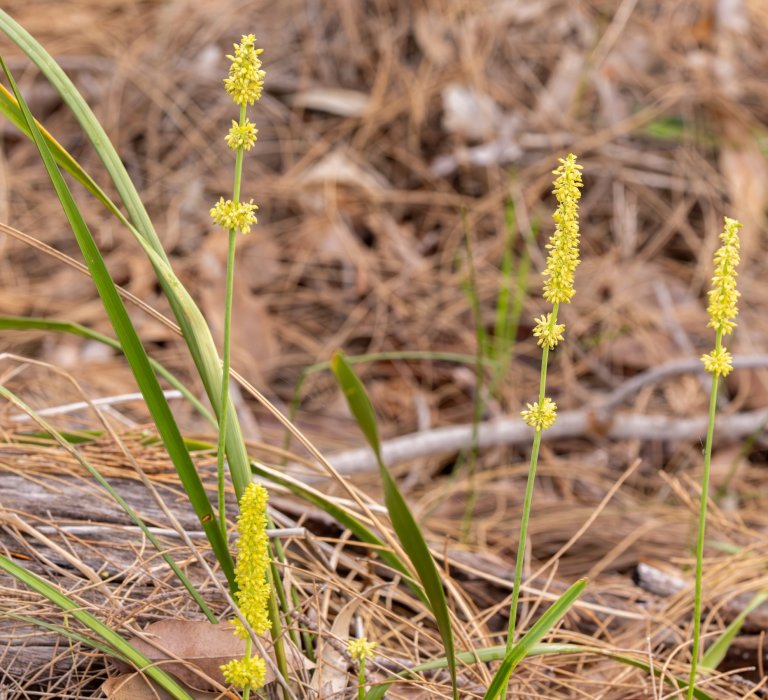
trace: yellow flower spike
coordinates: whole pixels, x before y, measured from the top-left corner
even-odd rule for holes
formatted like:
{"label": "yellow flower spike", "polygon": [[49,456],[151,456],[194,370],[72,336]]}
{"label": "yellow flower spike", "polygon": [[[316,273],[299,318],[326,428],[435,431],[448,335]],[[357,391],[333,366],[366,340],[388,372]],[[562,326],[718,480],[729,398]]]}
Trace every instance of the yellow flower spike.
{"label": "yellow flower spike", "polygon": [[238,203],[231,200],[225,200],[222,196],[218,202],[209,212],[214,222],[226,230],[238,230],[245,235],[250,232],[251,226],[257,224],[257,219],[254,212],[258,210],[258,206],[254,204],[252,199],[248,202],[242,202]]}
{"label": "yellow flower spike", "polygon": [[708,294],[709,302],[708,311],[710,318],[708,326],[723,334],[730,334],[736,325],[734,321],[738,313],[737,302],[740,295],[736,288],[737,266],[740,261],[739,252],[739,230],[743,226],[737,221],[724,216],[724,229],[720,236],[723,244],[717,251],[714,257],[715,271],[712,281],[713,286]]}
{"label": "yellow flower spike", "polygon": [[246,117],[242,125],[232,119],[232,125],[225,140],[229,148],[233,150],[241,148],[248,152],[255,143],[257,139],[258,130],[252,122]]}
{"label": "yellow flower spike", "polygon": [[225,681],[230,684],[238,688],[243,689],[247,687],[259,688],[264,684],[266,677],[266,665],[264,659],[257,656],[233,660],[220,667],[223,672]]}
{"label": "yellow flower spike", "polygon": [[261,69],[262,63],[259,56],[264,50],[255,48],[255,35],[242,35],[241,43],[234,45],[235,56],[227,55],[232,62],[229,71],[229,76],[223,81],[227,92],[238,106],[252,105],[261,97],[265,72]]}
{"label": "yellow flower spike", "polygon": [[557,324],[552,322],[552,313],[548,313],[545,317],[543,314],[540,318],[535,319],[536,325],[533,331],[533,335],[538,338],[537,344],[542,347],[554,348],[558,343],[564,339],[563,333],[565,328],[565,324]]}
{"label": "yellow flower spike", "polygon": [[555,423],[557,407],[555,402],[551,399],[547,397],[541,403],[537,401],[533,404],[527,403],[527,410],[522,411],[521,415],[525,423],[539,431],[548,429]]}
{"label": "yellow flower spike", "polygon": [[358,639],[353,639],[348,642],[347,650],[351,657],[361,663],[372,656],[373,651],[378,644],[375,642],[368,642],[366,636]]}
{"label": "yellow flower spike", "polygon": [[[268,614],[268,603],[270,595],[270,588],[267,578],[267,571],[270,564],[268,536],[266,532],[267,524],[267,514],[266,510],[268,495],[263,486],[251,482],[246,489],[240,501],[240,513],[237,520],[239,535],[237,544],[238,550],[235,573],[238,586],[237,601],[240,611],[257,634],[265,633],[271,626]],[[248,638],[248,633],[237,618],[234,622],[237,634],[243,638]]]}
{"label": "yellow flower spike", "polygon": [[547,264],[543,274],[546,278],[544,285],[544,298],[552,304],[569,302],[574,294],[574,272],[580,261],[578,249],[579,238],[578,203],[581,196],[582,179],[581,172],[582,166],[576,163],[576,155],[570,154],[564,159],[559,159],[561,165],[552,173],[558,176],[554,183],[554,192],[559,205],[553,216],[556,224],[555,231],[546,247],[550,252],[547,259]]}

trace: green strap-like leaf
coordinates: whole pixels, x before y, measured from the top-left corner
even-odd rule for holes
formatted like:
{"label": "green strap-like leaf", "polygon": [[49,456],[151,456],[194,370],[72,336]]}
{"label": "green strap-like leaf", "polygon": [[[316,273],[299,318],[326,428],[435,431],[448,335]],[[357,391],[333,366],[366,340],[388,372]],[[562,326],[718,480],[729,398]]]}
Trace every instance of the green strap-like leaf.
{"label": "green strap-like leaf", "polygon": [[434,560],[418,525],[381,456],[377,425],[373,407],[362,383],[341,354],[337,352],[332,358],[332,369],[349,405],[350,410],[376,456],[384,491],[385,502],[394,529],[425,591],[443,643],[451,676],[454,698],[458,699],[455,652],[450,616],[441,578]]}
{"label": "green strap-like leaf", "polygon": [[[98,185],[83,169],[79,164],[57,140],[37,121],[37,126],[54,158],[59,165],[98,199],[109,211],[118,216],[122,216],[118,209]],[[32,135],[17,101],[4,86],[0,84],[0,112],[31,140]]]}
{"label": "green strap-like leaf", "polygon": [[504,658],[484,696],[484,700],[493,700],[498,696],[504,693],[510,677],[516,666],[528,655],[531,650],[567,612],[583,591],[587,584],[587,579],[580,579],[565,591],[534,624]]}
{"label": "green strap-like leaf", "polygon": [[701,666],[711,669],[716,669],[726,656],[729,649],[734,639],[741,629],[748,615],[758,607],[768,600],[768,592],[762,591],[755,594],[751,600],[747,605],[708,648],[704,654],[701,661]]}

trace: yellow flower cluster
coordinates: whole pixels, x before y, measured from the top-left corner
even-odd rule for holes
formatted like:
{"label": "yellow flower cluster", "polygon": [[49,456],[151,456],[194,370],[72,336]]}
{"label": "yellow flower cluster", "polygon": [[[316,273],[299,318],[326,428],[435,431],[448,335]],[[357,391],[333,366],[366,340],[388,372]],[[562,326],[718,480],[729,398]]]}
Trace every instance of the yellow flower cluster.
{"label": "yellow flower cluster", "polygon": [[[235,570],[236,580],[239,588],[236,597],[240,612],[257,634],[262,634],[270,629],[271,625],[268,614],[270,588],[267,578],[267,572],[270,562],[268,537],[266,532],[268,492],[261,485],[250,482],[241,499],[238,520],[238,553]],[[264,659],[248,655],[241,659],[231,661],[221,667],[227,682],[241,688],[249,687],[260,687],[264,681],[266,670]],[[233,621],[236,635],[247,640],[249,633],[237,617]]]}
{"label": "yellow flower cluster", "polygon": [[266,676],[266,665],[264,659],[256,656],[232,660],[221,667],[226,682],[238,688],[243,689],[247,687],[259,688],[264,684]]}
{"label": "yellow flower cluster", "polygon": [[373,651],[377,645],[375,642],[368,642],[366,636],[358,639],[353,639],[348,642],[347,650],[351,657],[361,663],[372,656]]}
{"label": "yellow flower cluster", "polygon": [[209,212],[214,222],[226,230],[238,230],[245,235],[250,232],[251,226],[257,224],[257,219],[255,213],[258,209],[258,205],[254,204],[252,199],[247,202],[236,202],[220,197],[219,201]]}
{"label": "yellow flower cluster", "polygon": [[[268,604],[270,593],[270,588],[267,578],[267,572],[270,564],[268,536],[266,532],[267,524],[267,507],[268,494],[264,487],[255,483],[250,483],[243,494],[240,503],[240,513],[237,520],[239,533],[238,544],[238,553],[235,571],[238,588],[237,600],[240,611],[257,634],[263,633],[270,629],[271,625],[268,615]],[[244,639],[248,637],[248,633],[237,618],[234,622],[237,634]]]}
{"label": "yellow flower cluster", "polygon": [[533,335],[538,338],[537,344],[542,347],[554,348],[558,342],[564,339],[563,333],[565,328],[565,324],[558,324],[553,322],[552,313],[548,313],[545,317],[543,314],[540,318],[535,319],[536,325],[533,331]]}
{"label": "yellow flower cluster", "polygon": [[574,272],[580,261],[578,249],[579,238],[578,203],[581,196],[582,179],[581,172],[582,166],[576,163],[576,156],[570,153],[566,159],[558,159],[561,165],[552,173],[558,176],[554,183],[554,193],[559,205],[553,216],[556,224],[555,231],[546,247],[550,252],[547,259],[547,264],[543,274],[546,278],[544,285],[544,298],[551,303],[569,302],[574,294]]}
{"label": "yellow flower cluster", "polygon": [[735,320],[738,312],[737,301],[740,295],[736,288],[737,268],[739,261],[739,230],[742,226],[737,220],[724,217],[724,231],[720,235],[722,245],[717,251],[714,257],[715,271],[712,281],[713,286],[708,295],[709,300],[708,311],[710,318],[708,326],[714,328],[716,333],[716,347],[711,353],[700,356],[706,371],[717,376],[727,376],[732,370],[732,355],[722,344],[722,336],[732,333],[736,325]]}
{"label": "yellow flower cluster", "polygon": [[557,414],[557,407],[555,402],[551,399],[547,397],[541,403],[537,401],[533,404],[527,403],[527,410],[522,411],[521,415],[525,423],[537,430],[545,430],[551,427],[555,422]]}
{"label": "yellow flower cluster", "polygon": [[710,354],[702,355],[700,359],[704,365],[706,371],[710,373],[725,377],[732,371],[732,357],[730,352],[724,347],[714,349]]}
{"label": "yellow flower cluster", "polygon": [[710,318],[708,326],[723,334],[730,334],[736,325],[734,320],[738,313],[737,301],[740,294],[736,288],[736,281],[737,275],[736,268],[740,260],[739,255],[739,229],[743,226],[737,221],[724,216],[724,229],[720,236],[723,244],[717,251],[714,257],[715,273],[712,279],[713,288],[708,293],[709,302],[708,311]]}
{"label": "yellow flower cluster", "polygon": [[264,50],[255,48],[255,35],[243,35],[240,44],[234,44],[235,56],[227,55],[232,62],[229,71],[229,75],[224,81],[226,91],[238,106],[252,105],[261,97],[265,72],[261,67],[262,63],[259,56]]}
{"label": "yellow flower cluster", "polygon": [[[583,167],[576,163],[576,155],[570,154],[564,159],[559,159],[560,165],[553,173],[557,176],[553,184],[558,206],[554,214],[555,230],[546,247],[549,251],[546,266],[543,274],[545,278],[543,297],[553,305],[553,311],[536,319],[533,334],[539,346],[543,348],[541,383],[543,388],[546,372],[547,353],[564,339],[565,325],[556,323],[559,303],[569,303],[574,294],[574,273],[580,261],[578,248],[579,242],[578,202],[581,196],[582,178],[581,171]],[[540,402],[527,405],[527,409],[521,412],[523,420],[538,431],[549,429],[556,420],[556,404],[549,397]]]}
{"label": "yellow flower cluster", "polygon": [[242,125],[232,119],[232,125],[225,139],[229,149],[236,150],[241,148],[247,152],[256,142],[258,131],[253,123],[246,117]]}

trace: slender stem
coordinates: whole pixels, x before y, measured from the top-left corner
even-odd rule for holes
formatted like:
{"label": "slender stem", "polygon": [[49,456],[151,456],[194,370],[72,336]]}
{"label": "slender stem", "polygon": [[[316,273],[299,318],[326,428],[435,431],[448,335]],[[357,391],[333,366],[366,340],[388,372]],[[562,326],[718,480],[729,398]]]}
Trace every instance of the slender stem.
{"label": "slender stem", "polygon": [[358,700],[364,700],[365,698],[366,673],[365,666],[365,659],[361,658],[359,662],[358,679]]}
{"label": "slender stem", "polygon": [[[250,659],[252,654],[252,640],[249,634],[246,639],[245,659]],[[243,700],[249,700],[250,692],[250,685],[246,685],[243,691]]]}
{"label": "slender stem", "polygon": [[[697,544],[696,551],[696,567],[693,620],[693,637],[692,656],[689,682],[687,692],[687,700],[692,700],[694,694],[697,669],[699,657],[701,632],[702,590],[702,584],[704,544],[709,488],[711,456],[715,422],[719,377],[718,373],[713,373],[712,378],[709,409],[709,416],[705,447],[704,464],[701,487]],[[718,330],[716,338],[716,349],[720,350],[722,343],[722,332]]]}
{"label": "slender stem", "polygon": [[509,626],[507,640],[507,652],[511,651],[515,641],[515,632],[520,591],[525,555],[528,525],[533,493],[538,456],[541,442],[542,430],[536,430],[533,443],[531,457],[522,513],[519,539],[515,565],[514,584],[509,616]]}
{"label": "slender stem", "polygon": [[[228,233],[228,252],[226,270],[226,282],[223,345],[221,394],[219,412],[219,434],[217,452],[217,486],[219,523],[222,533],[226,539],[225,479],[224,470],[225,451],[229,398],[229,380],[231,361],[231,323],[234,277],[236,238],[236,230],[230,229]],[[244,148],[236,149],[236,157],[233,190],[233,202],[239,203],[242,179],[243,159]],[[240,105],[240,125],[245,124],[246,114],[246,105]]]}
{"label": "slender stem", "polygon": [[[536,429],[534,436],[532,450],[522,512],[518,548],[515,565],[515,572],[509,618],[509,625],[507,639],[507,654],[514,647],[518,605],[525,557],[528,526],[530,515],[538,459],[542,434],[542,429]],[[543,403],[545,397],[549,347],[545,344],[542,351],[538,405]],[[550,318],[550,328],[556,323],[560,303],[555,303]]]}

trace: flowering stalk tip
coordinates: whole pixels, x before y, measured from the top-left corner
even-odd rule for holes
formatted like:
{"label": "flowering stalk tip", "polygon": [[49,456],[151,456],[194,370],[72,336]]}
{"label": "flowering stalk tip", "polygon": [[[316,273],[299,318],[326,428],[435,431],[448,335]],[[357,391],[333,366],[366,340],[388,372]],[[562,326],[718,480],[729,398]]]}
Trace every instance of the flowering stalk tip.
{"label": "flowering stalk tip", "polygon": [[710,318],[708,326],[727,335],[731,333],[735,326],[734,320],[738,313],[737,302],[740,295],[736,288],[736,281],[737,275],[736,268],[740,261],[739,252],[739,230],[742,226],[738,221],[725,217],[724,231],[719,235],[723,243],[714,255],[715,271],[712,281],[713,286],[708,294],[709,302],[708,311]]}
{"label": "flowering stalk tip", "polygon": [[742,226],[737,220],[724,217],[724,229],[720,236],[722,244],[714,256],[715,271],[712,280],[712,288],[708,293],[709,304],[707,309],[710,319],[708,325],[716,331],[716,348],[708,354],[702,355],[701,360],[707,372],[717,376],[727,376],[732,369],[732,356],[722,344],[722,336],[730,334],[736,326],[735,319],[738,313],[737,302],[740,294],[736,288],[737,273],[736,269],[740,261],[739,252],[739,230]]}
{"label": "flowering stalk tip", "polygon": [[574,272],[580,261],[578,249],[579,238],[578,205],[581,196],[582,178],[581,174],[582,166],[576,163],[576,155],[570,154],[564,159],[560,159],[560,166],[552,173],[558,176],[554,183],[554,193],[558,202],[558,207],[553,215],[556,225],[555,231],[546,247],[549,251],[546,268],[543,273],[547,278],[544,284],[544,298],[553,304],[570,301],[574,293]]}
{"label": "flowering stalk tip", "polygon": [[351,657],[361,663],[372,656],[373,651],[378,644],[375,642],[368,642],[366,636],[358,639],[353,639],[348,642],[347,650]]}
{"label": "flowering stalk tip", "polygon": [[259,56],[264,50],[255,48],[255,35],[243,35],[240,43],[234,45],[234,56],[230,55],[226,56],[232,61],[228,76],[224,81],[225,89],[237,105],[241,106],[252,105],[261,97],[265,72],[261,67],[262,63]]}
{"label": "flowering stalk tip", "polygon": [[[270,564],[269,543],[267,532],[267,507],[268,495],[265,487],[251,482],[246,489],[240,502],[240,513],[237,520],[239,535],[237,544],[238,552],[235,571],[238,587],[237,600],[240,611],[257,634],[265,633],[271,626],[268,614],[268,604],[270,593],[270,588],[267,578],[267,572]],[[236,631],[240,637],[247,638],[248,634],[239,620],[234,620]]]}

